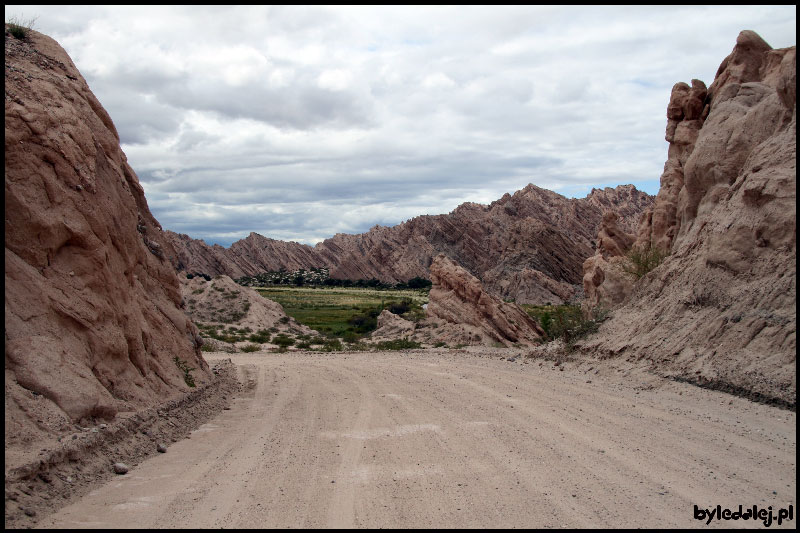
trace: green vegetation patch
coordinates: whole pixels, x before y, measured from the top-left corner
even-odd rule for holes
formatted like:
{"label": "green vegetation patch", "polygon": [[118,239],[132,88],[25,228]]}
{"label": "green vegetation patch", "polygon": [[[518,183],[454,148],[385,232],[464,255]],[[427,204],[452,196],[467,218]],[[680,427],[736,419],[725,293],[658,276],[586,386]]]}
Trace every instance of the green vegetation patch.
{"label": "green vegetation patch", "polygon": [[261,295],[282,305],[285,312],[299,322],[327,336],[343,338],[348,342],[353,342],[377,328],[377,317],[384,308],[412,320],[425,314],[421,307],[428,300],[426,291],[419,290],[384,290],[356,288],[270,287],[256,289]]}
{"label": "green vegetation patch", "polygon": [[25,40],[28,36],[28,32],[33,29],[35,23],[38,17],[34,17],[27,19],[22,19],[13,15],[6,23],[8,32],[15,38],[21,40]]}
{"label": "green vegetation patch", "polygon": [[378,350],[397,350],[416,349],[421,347],[421,344],[418,342],[410,340],[407,338],[401,338],[403,339],[398,339],[380,342],[375,345]]}
{"label": "green vegetation patch", "polygon": [[562,339],[570,349],[576,341],[597,331],[601,322],[605,319],[606,314],[599,310],[594,310],[595,319],[585,317],[579,305],[567,303],[560,305],[534,305],[522,304],[523,309],[540,324],[546,335],[548,340]]}
{"label": "green vegetation patch", "polygon": [[184,372],[184,378],[185,382],[188,386],[193,388],[196,387],[195,381],[191,375],[191,371],[195,370],[195,368],[189,366],[188,363],[182,360],[178,356],[174,356],[174,361],[176,365],[180,370]]}
{"label": "green vegetation patch", "polygon": [[223,342],[232,343],[247,341],[254,343],[265,343],[270,341],[270,334],[266,329],[262,329],[255,333],[248,326],[240,329],[233,326],[222,326],[215,324],[211,324],[195,323],[203,336],[215,339]]}
{"label": "green vegetation patch", "polygon": [[659,265],[669,254],[661,250],[655,246],[650,245],[642,248],[633,246],[626,255],[625,260],[622,265],[623,271],[632,276],[638,280]]}

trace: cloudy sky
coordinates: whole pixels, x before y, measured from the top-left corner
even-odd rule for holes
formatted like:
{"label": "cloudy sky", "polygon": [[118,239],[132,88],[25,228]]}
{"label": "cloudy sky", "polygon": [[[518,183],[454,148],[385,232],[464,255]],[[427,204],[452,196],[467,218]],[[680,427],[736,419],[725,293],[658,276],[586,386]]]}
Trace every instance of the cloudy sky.
{"label": "cloudy sky", "polygon": [[35,19],[34,28],[56,39],[64,47],[116,124],[125,151],[145,190],[149,206],[164,228],[226,246],[254,231],[268,237],[314,244],[339,232],[360,233],[376,224],[392,225],[417,215],[447,213],[467,200],[485,204],[532,183],[570,197],[583,197],[593,188],[629,183],[655,195],[666,155],[665,114],[672,84],[697,78],[710,84],[722,59],[729,54],[741,29],[753,29],[775,48],[796,45],[796,6],[582,7],[573,6],[447,7],[301,7],[6,6],[6,18]]}

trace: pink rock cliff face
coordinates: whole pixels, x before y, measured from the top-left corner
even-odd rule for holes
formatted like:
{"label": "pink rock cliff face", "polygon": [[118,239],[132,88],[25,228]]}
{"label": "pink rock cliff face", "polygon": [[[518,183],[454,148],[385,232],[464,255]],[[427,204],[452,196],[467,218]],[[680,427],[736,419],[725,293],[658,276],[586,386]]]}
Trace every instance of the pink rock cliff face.
{"label": "pink rock cliff face", "polygon": [[[584,347],[647,362],[659,371],[706,384],[791,404],[796,403],[796,48],[772,49],[753,31],[743,31],[707,91],[700,81],[674,86],[667,111],[669,151],[655,205],[644,217],[637,234],[636,246],[655,246],[670,254],[665,261],[633,286],[624,304]],[[599,275],[589,283],[592,291],[614,292]]]}
{"label": "pink rock cliff face", "polygon": [[64,50],[53,40],[32,30],[24,41],[6,35],[5,122],[5,300],[6,446],[59,429],[76,421],[114,417],[116,413],[155,404],[189,389],[174,357],[194,369],[191,373],[198,384],[213,378],[200,353],[197,332],[182,309],[177,275],[167,256],[175,254],[163,237],[161,227],[148,210],[142,187],[121,150],[114,124]]}

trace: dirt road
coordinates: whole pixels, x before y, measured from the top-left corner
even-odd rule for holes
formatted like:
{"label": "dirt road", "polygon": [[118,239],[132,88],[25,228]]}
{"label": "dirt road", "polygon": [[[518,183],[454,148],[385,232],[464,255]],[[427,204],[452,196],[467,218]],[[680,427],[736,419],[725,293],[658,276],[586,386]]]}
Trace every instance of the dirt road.
{"label": "dirt road", "polygon": [[[796,507],[796,413],[680,383],[599,373],[586,364],[561,370],[550,362],[510,360],[444,352],[298,354],[210,354],[209,359],[232,357],[246,388],[227,411],[168,449],[39,523],[38,527],[102,528],[430,527],[765,527],[761,521],[696,521],[693,508],[772,507],[776,519],[779,508]],[[780,527],[795,527],[794,519]]]}

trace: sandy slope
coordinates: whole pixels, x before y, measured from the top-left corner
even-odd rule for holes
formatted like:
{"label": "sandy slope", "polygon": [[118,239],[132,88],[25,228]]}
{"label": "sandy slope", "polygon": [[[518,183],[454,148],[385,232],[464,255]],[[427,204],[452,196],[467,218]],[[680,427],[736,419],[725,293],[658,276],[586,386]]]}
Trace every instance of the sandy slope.
{"label": "sandy slope", "polygon": [[[429,350],[409,353],[290,354],[209,354],[209,360],[232,357],[246,386],[231,408],[178,443],[39,523],[39,527],[578,527],[708,527],[693,517],[693,505],[726,507],[751,506],[796,507],[796,413],[679,383],[598,373],[587,363],[561,370],[549,362],[513,362],[471,354]],[[710,525],[764,527],[760,522],[714,522]]]}

